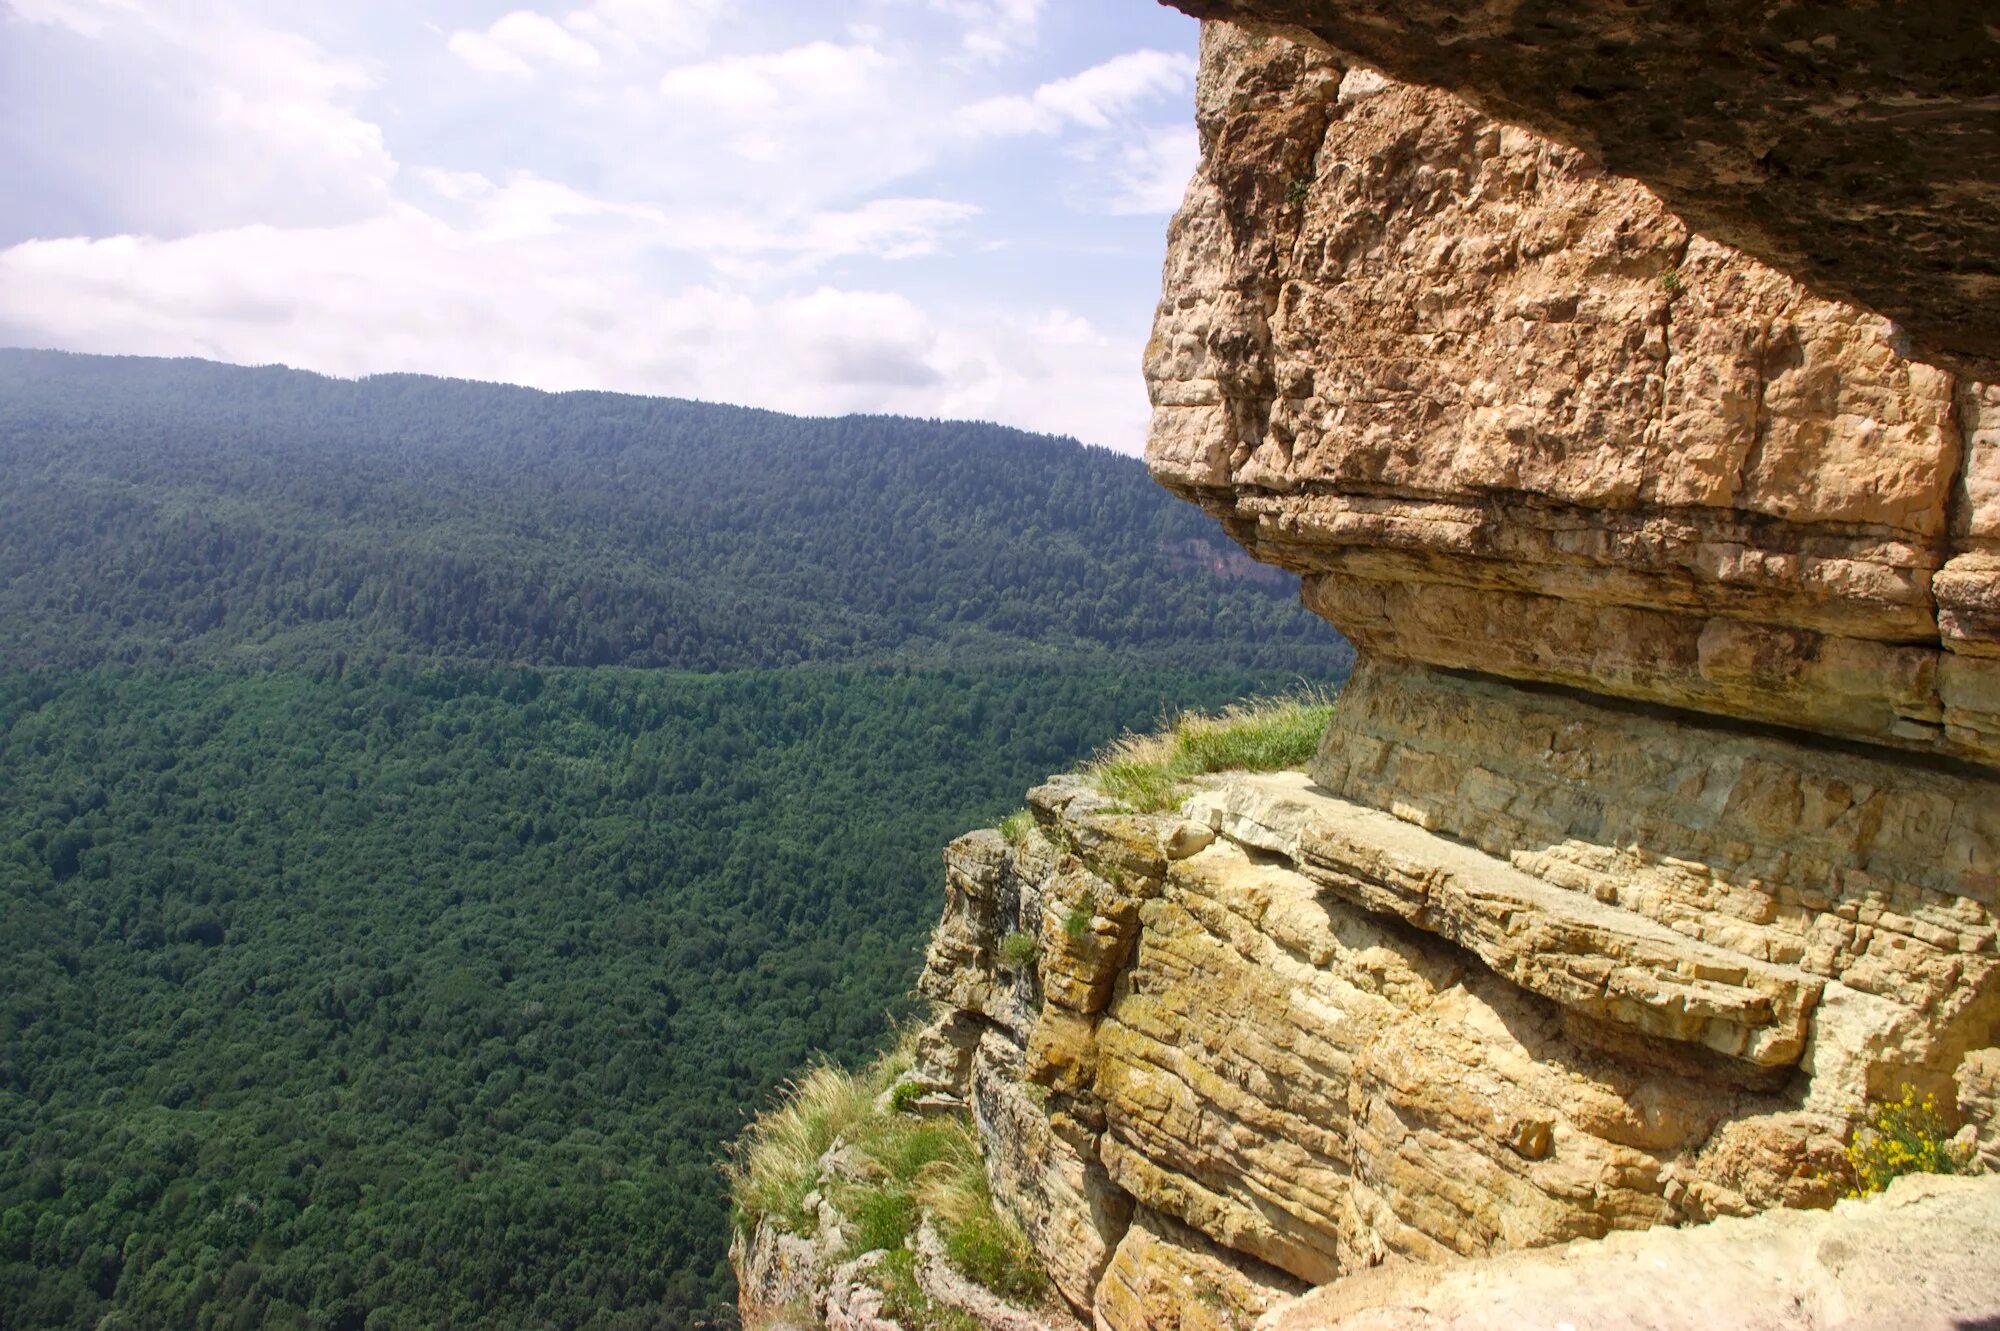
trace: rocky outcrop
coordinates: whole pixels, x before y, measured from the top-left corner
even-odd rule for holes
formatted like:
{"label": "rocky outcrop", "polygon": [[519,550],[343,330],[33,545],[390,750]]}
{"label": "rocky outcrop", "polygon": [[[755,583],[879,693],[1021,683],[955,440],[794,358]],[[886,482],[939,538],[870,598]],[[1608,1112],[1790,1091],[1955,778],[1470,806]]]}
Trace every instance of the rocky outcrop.
{"label": "rocky outcrop", "polygon": [[[1989,910],[1885,876],[1916,864],[1882,856],[1873,899],[1722,889],[1684,863],[1606,862],[1581,843],[1549,846],[1553,859],[1512,856],[1430,830],[1416,805],[1388,812],[1297,772],[1208,778],[1175,812],[1149,817],[1125,812],[1080,778],[1061,778],[1030,794],[1037,827],[1014,840],[974,832],[947,851],[947,904],[920,987],[941,1004],[936,1048],[966,1049],[968,1022],[981,1034],[939,1091],[972,1106],[996,1200],[1019,1221],[1070,1306],[1106,1329],[1247,1327],[1310,1286],[1335,1285],[1386,1263],[1435,1262],[1833,1201],[1845,1183],[1844,1143],[1865,1098],[1912,1082],[1946,1087],[1960,1064],[1965,1110],[1989,1118],[1991,1050],[1965,1056],[2000,1016]],[[1698,828],[1755,859],[1753,796],[1771,798],[1769,782],[1689,803],[1715,817]],[[1650,754],[1657,762],[1711,765],[1710,782],[1755,766],[1724,746],[1683,737],[1682,751]],[[1034,963],[1017,968],[1006,940],[1026,932],[1039,943]],[[1429,726],[1434,744],[1508,744]],[[1362,678],[1341,706],[1365,714],[1372,681]],[[1810,775],[1821,756],[1801,749],[1794,766]]]}
{"label": "rocky outcrop", "polygon": [[2000,645],[1994,631],[1997,409],[1992,391],[1904,357],[1886,320],[1817,298],[1786,276],[1690,230],[1640,184],[1604,172],[1580,153],[1486,118],[1449,93],[1393,83],[1328,53],[1214,24],[1206,27],[1199,107],[1205,158],[1171,234],[1166,289],[1146,364],[1156,408],[1148,461],[1161,482],[1216,512],[1254,555],[1302,574],[1307,602],[1368,653],[1990,763],[2000,759]]}
{"label": "rocky outcrop", "polygon": [[1685,1230],[1622,1234],[1597,1242],[1426,1269],[1399,1268],[1369,1273],[1299,1300],[1258,1324],[1262,1331],[1468,1331],[1474,1328],[1575,1326],[1601,1331],[1705,1331],[1722,1326],[1754,1331],[1953,1331],[1990,1325],[2000,1305],[2000,1265],[1992,1261],[1992,1236],[2000,1230],[2000,1181],[1913,1177],[1900,1180],[1878,1199],[1843,1203],[1831,1212],[1779,1213]]}
{"label": "rocky outcrop", "polygon": [[[1504,1307],[1503,1325],[1574,1306],[1577,1324],[1650,1324],[1635,1264],[1685,1263],[1681,1279],[1776,1326],[1820,1326],[1914,1300],[1921,1311],[2000,1317],[1986,1269],[1912,1260],[1913,1226],[1988,1218],[1995,1191],[1906,1188],[1871,1209],[1640,1238],[1624,1235],[1831,1205],[1854,1178],[1854,1135],[1870,1101],[1932,1096],[1963,1160],[1994,1159],[2000,1023],[2000,393],[1910,354],[1894,326],[1688,224],[1695,210],[1443,90],[1398,82],[1315,38],[1208,24],[1197,95],[1203,160],[1171,230],[1165,289],[1145,366],[1156,409],[1147,462],[1160,481],[1214,513],[1253,557],[1300,574],[1305,601],[1356,643],[1360,661],[1307,771],[1204,777],[1174,811],[1134,814],[1076,776],[1031,792],[1032,826],[965,836],[946,851],[946,903],[919,987],[940,1009],[913,1072],[917,1104],[971,1115],[994,1204],[1021,1229],[1067,1308],[1102,1330],[1456,1324]],[[1468,53],[1530,21],[1525,9],[1213,0],[1265,18],[1381,13],[1379,39],[1459,13]],[[1559,46],[1601,19],[1590,5],[1554,27]],[[1772,1278],[1753,1307],[1745,1261]]]}
{"label": "rocky outcrop", "polygon": [[1427,0],[1166,0],[1189,14],[1245,22],[1349,54],[1408,82],[1450,90],[1491,116],[1581,150],[1611,171],[1642,181],[1692,227],[1806,282],[1814,291],[1886,314],[1906,327],[1921,352],[1943,356],[1979,378],[2000,379],[2000,226],[2000,27],[1990,6],[1970,0],[1935,0],[1920,6],[1849,3],[1779,6],[1731,3],[1691,6],[1616,4],[1593,0],[1554,5]]}

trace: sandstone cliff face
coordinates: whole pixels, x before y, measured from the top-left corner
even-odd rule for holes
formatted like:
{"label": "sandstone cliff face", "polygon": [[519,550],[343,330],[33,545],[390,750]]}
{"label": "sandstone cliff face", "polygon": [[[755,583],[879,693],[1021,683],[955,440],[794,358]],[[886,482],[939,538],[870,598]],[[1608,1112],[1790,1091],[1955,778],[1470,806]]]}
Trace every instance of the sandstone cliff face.
{"label": "sandstone cliff face", "polygon": [[1990,5],[1969,0],[1890,6],[1862,0],[1779,6],[1720,0],[1698,6],[1577,0],[1558,5],[1470,0],[1164,0],[1199,17],[1256,22],[1351,53],[1406,81],[1454,90],[1486,113],[1585,151],[1612,171],[1644,181],[1699,230],[1806,280],[1819,292],[1866,306],[1905,323],[1919,345],[1986,379],[2000,378],[2000,317],[1992,300],[2000,286],[2000,72],[2000,26]]}
{"label": "sandstone cliff face", "polygon": [[[994,831],[969,834],[947,851],[947,905],[920,985],[941,1007],[917,1074],[948,1103],[967,1103],[980,1132],[995,1197],[1022,1225],[1063,1297],[1101,1328],[1241,1328],[1290,1308],[1299,1294],[1387,1264],[1439,1262],[1785,1207],[1825,1206],[1838,1194],[1851,1115],[1869,1093],[1916,1081],[1960,1097],[1985,1122],[1996,1052],[1964,1053],[1993,1034],[1993,916],[1983,908],[1947,904],[1894,942],[1872,902],[1870,944],[1855,952],[1839,902],[1778,908],[1615,863],[1553,871],[1426,830],[1416,807],[1385,813],[1302,773],[1215,776],[1170,815],[1134,816],[1071,776],[1031,792],[1036,828],[1010,844]],[[1026,931],[1040,942],[1033,969],[1010,970],[1004,940]],[[1384,681],[1364,677],[1342,701],[1343,715],[1361,702]],[[1442,741],[1505,748],[1500,735],[1439,735]],[[1594,889],[1599,881],[1631,885],[1628,897]]]}
{"label": "sandstone cliff face", "polygon": [[[1914,1087],[1957,1109],[1966,1157],[1994,1161],[2000,1073],[2000,390],[1909,358],[1895,328],[1693,230],[1645,187],[1441,91],[1398,83],[1318,43],[1209,24],[1198,91],[1203,161],[1171,230],[1165,290],[1145,367],[1156,407],[1148,461],[1158,480],[1214,512],[1253,556],[1301,574],[1305,600],[1356,643],[1361,660],[1308,772],[1210,777],[1173,813],[1134,815],[1073,776],[1032,792],[1033,830],[972,833],[946,851],[946,904],[919,988],[940,1006],[915,1072],[929,1103],[971,1114],[995,1203],[1020,1225],[1066,1305],[1104,1330],[1430,1324],[1393,1271],[1834,1201],[1861,1105]],[[1821,1276],[1856,1239],[1839,1215],[1687,1240],[1726,1291],[1739,1241],[1840,1300],[1864,1294]],[[1523,1257],[1437,1285],[1475,1321],[1499,1280],[1561,1292],[1573,1261],[1604,1273],[1683,1252],[1622,1239],[1594,1256]],[[1897,1244],[1928,1191],[1861,1223]],[[1933,1302],[1932,1273],[1904,1259],[1896,1299]],[[1770,1326],[1819,1326],[1828,1307],[1784,1303]],[[1990,1283],[1971,1282],[1979,1316],[2000,1315]],[[1991,1215],[1991,1184],[1966,1195],[1965,1215]]]}
{"label": "sandstone cliff face", "polygon": [[1992,391],[1903,357],[1885,320],[1813,297],[1788,277],[1690,231],[1642,186],[1599,170],[1579,153],[1482,117],[1448,93],[1390,83],[1321,51],[1211,23],[1198,95],[1205,157],[1171,233],[1166,291],[1146,365],[1157,408],[1149,459],[1159,480],[1217,512],[1254,555],[1303,574],[1307,601],[1367,652],[1989,762],[2000,759],[2000,661],[1994,632],[1999,414]]}

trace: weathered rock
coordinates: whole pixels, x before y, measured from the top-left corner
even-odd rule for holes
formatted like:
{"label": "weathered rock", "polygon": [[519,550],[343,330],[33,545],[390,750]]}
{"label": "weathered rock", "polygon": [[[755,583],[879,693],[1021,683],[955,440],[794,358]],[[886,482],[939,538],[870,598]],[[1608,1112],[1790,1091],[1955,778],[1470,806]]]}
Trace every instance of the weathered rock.
{"label": "weathered rock", "polygon": [[1995,955],[1996,872],[2000,867],[2000,789],[1986,777],[1914,767],[1891,756],[1832,750],[1471,678],[1372,663],[1358,671],[1313,768],[1326,790],[1481,849],[1550,884],[1611,904],[1732,953],[1832,980],[1886,1001],[1882,1039],[1901,1053],[1882,1053],[1866,1086],[1842,1085],[1839,1095],[1883,1094],[1924,1066],[1935,1080],[1963,1050],[1983,1045],[2000,1009],[2000,961]]}
{"label": "weathered rock", "polygon": [[828,1331],[904,1331],[900,1324],[885,1313],[887,1298],[880,1286],[880,1276],[876,1273],[888,1254],[878,1251],[865,1254],[838,1267],[832,1274],[823,1309],[823,1322]]}
{"label": "weathered rock", "polygon": [[1898,1180],[1881,1198],[1843,1203],[1830,1212],[1781,1212],[1680,1230],[1659,1230],[1433,1268],[1404,1265],[1370,1272],[1308,1295],[1262,1319],[1259,1331],[1468,1331],[1476,1328],[1573,1326],[1602,1331],[1707,1331],[1720,1326],[1752,1331],[1952,1331],[1993,1325],[2000,1316],[2000,1263],[1993,1262],[1992,1237],[2000,1231],[2000,1179],[1909,1178]]}
{"label": "weathered rock", "polygon": [[[1215,512],[1253,555],[1301,574],[1304,598],[1362,649],[1309,773],[1205,777],[1179,811],[1132,815],[1073,775],[1030,791],[1033,830],[963,837],[947,851],[947,902],[919,987],[943,1009],[909,1077],[929,1095],[970,1104],[996,1204],[1018,1221],[1066,1302],[1111,1331],[1239,1327],[1249,1318],[1355,1317],[1342,1325],[1425,1325],[1392,1271],[1712,1220],[1710,1236],[1623,1237],[1501,1267],[1450,1266],[1437,1316],[1538,1324],[1545,1305],[1637,1324],[1699,1283],[1710,1325],[1748,1309],[1778,1327],[1878,1316],[1893,1293],[1971,1312],[1961,1244],[1928,1273],[1908,1255],[1914,1225],[1993,1202],[1903,1186],[1884,1207],[1742,1229],[1727,1218],[1830,1205],[1862,1102],[1913,1087],[1960,1107],[1970,1148],[1991,1150],[2000,970],[2000,393],[1909,355],[1898,330],[1700,232],[1644,186],[1441,90],[1401,83],[1324,45],[1210,24],[1198,87],[1202,164],[1175,224],[1147,374],[1156,409],[1148,462],[1158,479]],[[1745,1258],[1822,1287],[1822,1303],[1749,1302]],[[1656,20],[1589,3],[1549,41],[1623,22],[1646,52]],[[1374,0],[1240,0],[1263,14],[1370,13]],[[1526,21],[1507,7],[1461,18],[1474,51]],[[1656,1253],[1680,1263],[1673,1294],[1636,1295]],[[1483,1307],[1494,1269],[1520,1273],[1520,1298]],[[1419,29],[1443,12],[1421,1],[1383,25]],[[1288,1313],[1271,1305],[1301,1284],[1332,1284]],[[1605,1298],[1569,1287],[1601,1269]]]}
{"label": "weathered rock", "polygon": [[818,1321],[815,1313],[831,1278],[830,1251],[813,1236],[794,1236],[767,1224],[761,1224],[748,1234],[738,1230],[732,1239],[728,1257],[738,1281],[738,1310],[741,1323],[752,1331],[789,1331],[796,1327],[810,1327]]}
{"label": "weathered rock", "polygon": [[1142,1209],[1137,1212],[1096,1292],[1095,1325],[1105,1331],[1248,1331],[1257,1318],[1303,1292],[1303,1285],[1283,1273],[1222,1247],[1168,1217]]}
{"label": "weathered rock", "polygon": [[[1233,780],[1213,806],[1198,797],[1189,812],[1215,807],[1217,821],[1268,829],[1290,820],[1290,835],[1265,843],[1270,850],[1288,844],[1300,869],[1317,883],[1372,914],[1396,917],[1463,947],[1519,986],[1563,1005],[1655,1035],[1693,1041],[1764,1066],[1796,1064],[1805,1046],[1808,1018],[1822,986],[1794,967],[1776,966],[1691,939],[1643,915],[1532,876],[1492,856],[1444,838],[1383,812],[1324,796],[1302,772]],[[1264,809],[1253,822],[1242,810]]]}
{"label": "weathered rock", "polygon": [[951,1263],[943,1241],[933,1225],[927,1222],[920,1226],[914,1241],[916,1281],[921,1291],[938,1306],[952,1309],[973,1322],[982,1331],[1081,1331],[1081,1322],[1054,1306],[1031,1310],[1012,1306],[958,1272]]}
{"label": "weathered rock", "polygon": [[990,1027],[984,1019],[972,1012],[941,1005],[934,1020],[919,1033],[915,1042],[913,1062],[908,1078],[928,1094],[963,1102],[969,1094],[974,1057],[981,1038]]}
{"label": "weathered rock", "polygon": [[[1983,413],[1991,393],[1904,357],[1886,320],[1812,296],[1792,279],[1690,230],[1640,184],[1608,174],[1580,153],[1486,118],[1448,92],[1391,83],[1366,96],[1341,96],[1346,58],[1216,24],[1205,27],[1199,103],[1205,157],[1170,234],[1166,287],[1146,363],[1156,409],[1148,463],[1167,485],[1222,516],[1255,556],[1300,572],[1307,600],[1367,654],[1502,675],[1722,715],[2000,762],[1991,644],[1994,583],[1975,485],[1954,516],[1968,439],[1990,431]],[[1979,477],[1992,441],[1970,450]]]}
{"label": "weathered rock", "polygon": [[[1946,1084],[1967,1049],[1989,1044],[2000,1010],[1990,905],[1962,892],[1982,861],[1939,862],[1954,816],[1917,783],[1843,830],[1820,783],[1834,759],[1779,736],[1653,732],[1650,713],[1617,713],[1640,728],[1616,744],[1591,729],[1595,705],[1470,678],[1413,689],[1384,666],[1353,683],[1319,761],[1368,749],[1379,760],[1340,794],[1297,773],[1209,777],[1177,813],[1121,819],[1105,854],[1143,863],[1147,846],[1203,841],[1128,898],[1077,853],[1102,809],[1079,796],[1049,806],[1042,831],[951,890],[982,901],[1006,891],[1042,904],[1043,934],[1083,880],[1130,917],[1113,949],[1044,953],[1043,976],[1079,966],[1068,983],[1047,982],[1025,1044],[984,1018],[969,1089],[996,1198],[1019,1220],[1067,1300],[1113,1327],[1166,1326],[1172,1280],[1191,1279],[1240,1312],[1224,1268],[1323,1284],[1390,1260],[1437,1260],[1832,1200],[1852,1113],[1865,1095]],[[1534,819],[1577,815],[1579,792],[1596,791],[1600,815],[1623,782],[1678,795],[1627,806],[1678,829],[1627,834],[1600,822],[1521,840]],[[1527,759],[1568,731],[1600,762],[1580,786]],[[1849,810],[1875,799],[1866,757],[1842,754]],[[1741,884],[1690,861],[1639,852],[1647,839],[1734,865]],[[1936,840],[1926,861],[1894,799],[1917,800]],[[1861,863],[1831,885],[1815,877],[1815,854]],[[1459,775],[1437,786],[1394,772],[1396,743],[1412,747],[1411,774]],[[1757,812],[1773,789],[1792,790],[1787,823]],[[991,977],[959,976],[959,992],[984,994]],[[1516,822],[1486,826],[1474,815],[1512,808]]]}
{"label": "weathered rock", "polygon": [[[1038,978],[1033,967],[1018,971],[1001,966],[1001,946],[1010,933],[1039,931],[1041,924],[1040,886],[1043,879],[1032,872],[1025,878],[1015,872],[1016,858],[996,831],[973,832],[955,841],[945,850],[947,912],[931,938],[918,988],[924,994],[949,1008],[974,1013],[1025,1041],[1039,1003]],[[1055,851],[1037,837],[1027,861],[1031,868],[1054,862]]]}
{"label": "weathered rock", "polygon": [[1018,1223],[1040,1257],[1053,1285],[1077,1310],[1088,1311],[1096,1285],[1131,1217],[1131,1198],[1112,1186],[1097,1156],[1097,1135],[1070,1115],[1050,1111],[1045,1096],[1038,1101],[1024,1082],[1022,1052],[997,1035],[989,1035],[980,1048],[973,1084],[974,1121],[979,1128],[993,1194],[998,1207]]}
{"label": "weathered rock", "polygon": [[1451,90],[1498,120],[1517,123],[1587,152],[1607,169],[1645,182],[1694,228],[1747,251],[1831,297],[1861,304],[1900,321],[1923,350],[1955,359],[1982,378],[2000,378],[2000,320],[1993,301],[2000,277],[2000,130],[1995,130],[2000,34],[1989,8],[1972,0],[1936,0],[1917,9],[1848,3],[1777,8],[1741,3],[1689,8],[1583,0],[1558,7],[1428,0],[1167,0],[1197,16],[1282,25],[1410,82]]}
{"label": "weathered rock", "polygon": [[1972,1161],[1989,1173],[2000,1174],[2000,1049],[1990,1048],[1968,1054],[1955,1075],[1958,1113],[1966,1120],[1965,1131]]}

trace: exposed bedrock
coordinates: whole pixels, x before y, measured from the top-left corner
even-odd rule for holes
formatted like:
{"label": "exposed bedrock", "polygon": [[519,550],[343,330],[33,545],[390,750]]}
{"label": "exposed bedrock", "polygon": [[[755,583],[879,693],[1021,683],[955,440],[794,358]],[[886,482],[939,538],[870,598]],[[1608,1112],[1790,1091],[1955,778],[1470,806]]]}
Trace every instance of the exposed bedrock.
{"label": "exposed bedrock", "polygon": [[1202,161],[1174,225],[1148,375],[1156,409],[1148,461],[1159,480],[1214,512],[1254,556],[1301,573],[1306,601],[1355,641],[1362,658],[1309,772],[1211,777],[1174,813],[1138,816],[1070,777],[1032,792],[1033,831],[963,837],[947,853],[947,902],[920,987],[943,1006],[932,1085],[973,1107],[996,1200],[1020,1221],[1071,1307],[1108,1331],[1237,1326],[1281,1316],[1296,1292],[1397,1263],[1444,1263],[1834,1200],[1861,1105],[1913,1089],[1936,1096],[1969,1155],[1991,1153],[2000,1016],[2000,393],[1916,359],[1883,316],[1837,302],[1689,225],[1646,187],[1443,91],[1395,82],[1321,45],[1209,23],[1198,90]]}
{"label": "exposed bedrock", "polygon": [[1991,5],[1978,0],[1933,0],[1917,6],[1853,0],[1816,4],[1609,2],[1521,3],[1517,0],[1164,0],[1195,16],[1257,23],[1352,54],[1406,81],[1451,90],[1486,113],[1577,148],[1613,171],[1643,181],[1694,228],[1805,281],[1814,291],[1873,309],[1904,324],[1918,350],[1987,380],[2000,374],[2000,25]]}
{"label": "exposed bedrock", "polygon": [[1487,118],[1450,93],[1394,83],[1321,49],[1208,23],[1198,97],[1203,160],[1171,231],[1165,290],[1146,364],[1156,409],[1148,460],[1161,482],[1210,508],[1255,556],[1303,574],[1307,601],[1367,654],[1483,672],[1982,762],[2000,762],[2000,394],[1904,356],[1886,319],[1816,297],[1786,275],[1691,230],[1642,185],[1602,170],[1581,153]]}
{"label": "exposed bedrock", "polygon": [[[1606,807],[1632,781],[1650,842],[1702,859],[1652,851],[1551,783],[1529,750],[1596,704],[1533,694],[1531,716],[1488,680],[1390,678],[1372,666],[1350,686],[1313,774],[1212,777],[1172,814],[1127,814],[1077,778],[1057,779],[1029,796],[1038,826],[1013,841],[974,832],[947,850],[947,904],[919,987],[942,1006],[923,1079],[973,1107],[996,1200],[1019,1221],[1065,1299],[1109,1331],[1244,1327],[1302,1292],[1387,1263],[1444,1261],[1833,1200],[1845,1178],[1842,1148],[1863,1100],[1918,1085],[1969,1118],[1968,1151],[1990,1141],[2000,1004],[1993,904],[1907,842],[1918,826],[1891,809],[1860,830],[1831,815],[1832,757],[1784,737],[1702,734],[1630,709],[1589,722],[1628,728],[1594,774]],[[1990,876],[2000,859],[1990,835],[1964,833],[1965,868]],[[1864,803],[1882,774],[1856,759],[1846,788]],[[1430,779],[1489,752],[1472,784]],[[1773,820],[1804,807],[1797,839],[1781,844]],[[1667,771],[1689,798],[1649,803]],[[1958,814],[1935,806],[1931,831],[1948,840]],[[1025,932],[1039,943],[1032,965],[1009,939]],[[1839,856],[1869,867],[1822,872]]]}

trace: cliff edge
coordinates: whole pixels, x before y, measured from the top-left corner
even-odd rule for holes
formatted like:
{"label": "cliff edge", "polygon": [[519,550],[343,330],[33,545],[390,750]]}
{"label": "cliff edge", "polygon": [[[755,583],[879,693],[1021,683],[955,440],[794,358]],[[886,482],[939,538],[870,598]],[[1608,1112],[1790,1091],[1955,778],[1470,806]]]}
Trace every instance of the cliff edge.
{"label": "cliff edge", "polygon": [[[1305,602],[1354,642],[1360,661],[1304,770],[1207,774],[1155,801],[1076,775],[1031,793],[1032,822],[961,838],[948,849],[946,906],[919,987],[939,1008],[903,1079],[910,1107],[961,1115],[979,1142],[990,1203],[1033,1255],[1053,1297],[1025,1315],[1118,1330],[1475,1323],[1497,1280],[1537,1294],[1642,1251],[1611,1235],[1740,1219],[1748,1228],[1648,1235],[1647,1262],[1759,1251],[1835,1300],[1839,1250],[1891,1250],[1914,1215],[1955,1207],[1961,1237],[1991,1218],[1997,1180],[1816,1215],[1847,1190],[1873,1104],[1930,1096],[1959,1163],[1993,1159],[2000,1012],[2000,391],[1912,354],[1895,326],[1696,228],[1644,183],[1438,88],[1403,83],[1328,44],[1326,30],[1205,24],[1197,106],[1203,159],[1174,222],[1147,373],[1155,410],[1147,462],[1160,482],[1215,514],[1253,557],[1300,574]],[[1968,1264],[1875,1263],[1868,1298],[1990,1319],[2000,1304],[1976,1244]],[[813,1280],[745,1284],[766,1305],[795,1297],[859,1327]],[[1839,1324],[1832,1304],[1758,1310],[1774,1327]],[[1627,1282],[1629,1324],[1651,1325],[1644,1284]],[[1456,1313],[1418,1314],[1409,1292],[1434,1287]],[[1369,6],[1292,5],[1302,18]]]}

